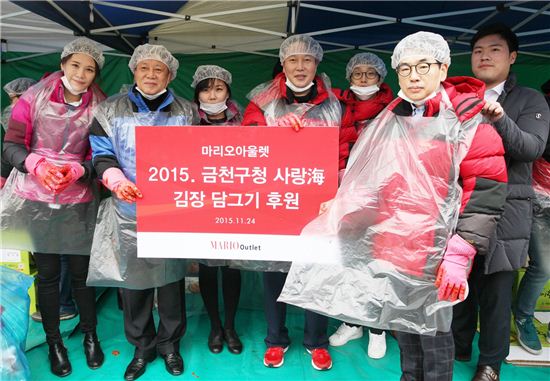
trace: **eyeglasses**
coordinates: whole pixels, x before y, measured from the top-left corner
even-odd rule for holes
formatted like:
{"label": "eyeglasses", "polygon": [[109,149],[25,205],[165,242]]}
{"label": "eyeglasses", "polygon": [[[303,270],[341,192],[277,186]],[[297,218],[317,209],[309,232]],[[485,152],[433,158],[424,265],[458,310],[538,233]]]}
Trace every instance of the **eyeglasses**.
{"label": "eyeglasses", "polygon": [[358,80],[362,78],[364,74],[368,79],[374,79],[378,77],[379,76],[377,72],[373,71],[370,71],[366,72],[352,72],[351,77],[354,79]]}
{"label": "eyeglasses", "polygon": [[399,75],[403,77],[407,77],[411,75],[412,71],[413,67],[419,75],[425,75],[430,71],[431,65],[435,64],[440,65],[442,64],[439,62],[434,62],[430,63],[426,62],[422,62],[415,65],[402,64],[397,67],[396,71]]}

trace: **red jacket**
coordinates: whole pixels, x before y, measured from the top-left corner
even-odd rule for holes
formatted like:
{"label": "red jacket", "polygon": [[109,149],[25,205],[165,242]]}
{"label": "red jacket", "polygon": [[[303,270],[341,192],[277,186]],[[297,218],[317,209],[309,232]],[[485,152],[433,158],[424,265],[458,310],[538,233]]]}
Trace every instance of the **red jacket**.
{"label": "red jacket", "polygon": [[393,99],[393,93],[391,89],[387,84],[383,83],[380,87],[380,89],[373,98],[364,101],[357,99],[354,93],[349,89],[344,90],[333,88],[333,92],[343,105],[343,114],[340,132],[340,144],[339,148],[340,154],[340,165],[339,169],[345,168],[347,158],[359,134],[369,121],[375,118]]}
{"label": "red jacket", "polygon": [[[396,174],[380,190],[376,211],[371,217],[371,223],[381,226],[398,216],[408,218],[411,226],[399,231],[387,230],[372,235],[372,258],[383,259],[392,263],[403,272],[416,276],[427,274],[434,276],[441,257],[433,248],[442,247],[445,243],[441,241],[443,235],[434,228],[438,223],[442,206],[437,204],[437,200],[423,198],[411,192],[410,173]],[[495,129],[489,124],[479,124],[467,153],[460,165],[459,181],[463,191],[456,233],[474,245],[480,254],[486,254],[490,249],[489,241],[494,234],[497,223],[502,213],[506,196],[507,174],[502,141]],[[423,142],[421,137],[415,137],[417,145],[421,146],[420,160],[425,161],[427,174],[430,178],[441,179],[434,182],[438,200],[447,200],[451,170],[454,166],[446,152],[453,148],[445,138]],[[481,81],[468,77],[450,78],[442,84],[448,96],[460,122],[467,121],[480,112],[484,104],[483,96],[485,86]],[[388,106],[388,110],[397,115],[410,116],[412,112],[412,105],[398,97]],[[439,114],[441,94],[426,102],[424,116],[429,117]],[[421,214],[423,220],[417,220]]]}
{"label": "red jacket", "polygon": [[[244,112],[243,125],[267,126],[267,122],[262,108],[273,101],[272,94],[268,91],[256,95],[251,101]],[[356,139],[356,135],[349,132],[341,128],[339,136],[339,169],[344,169],[349,155],[350,147]],[[315,88],[316,94],[308,103],[319,105],[329,100],[329,89],[326,88],[322,79],[318,75],[315,78]],[[285,82],[287,81],[284,73],[280,73],[274,78],[275,84],[278,88],[278,92],[288,104],[293,103],[297,103],[295,99],[290,99]],[[342,125],[342,120],[335,121],[338,125]]]}

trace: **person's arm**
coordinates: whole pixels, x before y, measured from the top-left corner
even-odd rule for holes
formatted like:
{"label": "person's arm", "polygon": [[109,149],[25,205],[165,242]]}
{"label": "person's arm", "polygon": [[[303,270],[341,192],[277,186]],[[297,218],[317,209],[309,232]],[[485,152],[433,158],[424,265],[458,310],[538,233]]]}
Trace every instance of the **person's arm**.
{"label": "person's arm", "polygon": [[267,124],[263,111],[253,102],[250,102],[246,109],[244,113],[243,120],[242,124],[249,126],[266,126]]}
{"label": "person's arm", "polygon": [[28,172],[25,166],[25,161],[30,152],[28,151],[27,146],[30,142],[29,131],[32,131],[32,123],[30,115],[30,105],[26,99],[22,97],[13,108],[11,116],[8,123],[8,128],[4,140],[2,158],[8,163],[20,171],[24,173]]}
{"label": "person's arm", "polygon": [[96,118],[94,118],[91,125],[89,138],[92,152],[92,164],[99,178],[101,179],[105,171],[111,167],[120,168],[120,165],[116,157],[112,143],[106,132]]}
{"label": "person's arm", "polygon": [[542,155],[545,150],[549,131],[550,115],[550,111],[543,96],[537,92],[522,88],[522,100],[525,102],[518,117],[514,121],[503,109],[499,111],[499,106],[502,107],[498,102],[488,103],[484,108],[484,113],[489,117],[495,128],[501,137],[506,151],[506,155],[518,161],[529,162],[533,161]]}
{"label": "person's arm", "polygon": [[478,253],[487,254],[489,247],[489,241],[494,232],[503,212],[507,190],[507,173],[502,140],[492,126],[487,124],[480,124],[477,129],[468,152],[460,166],[460,178],[462,182],[463,193],[461,203],[461,208],[456,231],[464,240],[472,244]]}

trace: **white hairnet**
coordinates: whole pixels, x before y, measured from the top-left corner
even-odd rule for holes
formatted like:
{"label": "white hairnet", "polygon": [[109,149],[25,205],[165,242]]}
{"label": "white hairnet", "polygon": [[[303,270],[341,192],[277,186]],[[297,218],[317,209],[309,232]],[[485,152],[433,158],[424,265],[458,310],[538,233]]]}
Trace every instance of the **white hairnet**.
{"label": "white hairnet", "polygon": [[319,43],[311,37],[307,35],[294,35],[289,37],[282,42],[279,52],[279,56],[281,64],[285,61],[285,59],[292,55],[310,55],[314,57],[318,61],[316,62],[321,62],[323,57],[323,50]]}
{"label": "white hairnet", "polygon": [[165,64],[168,68],[171,74],[171,80],[176,79],[177,71],[179,67],[179,63],[177,59],[162,45],[155,45],[147,43],[136,47],[133,53],[128,65],[133,74],[138,64],[138,63],[142,61],[147,59],[151,59],[159,61]]}
{"label": "white hairnet", "polygon": [[62,59],[72,54],[78,53],[85,54],[91,57],[98,65],[100,69],[103,67],[105,59],[104,58],[101,46],[96,42],[92,40],[85,37],[79,37],[65,45],[61,54],[61,59]]}
{"label": "white hairnet", "polygon": [[355,67],[359,65],[367,65],[375,69],[379,75],[382,82],[387,74],[387,70],[385,65],[381,58],[376,55],[372,53],[358,53],[351,58],[348,63],[346,67],[346,79],[350,80],[352,72]]}
{"label": "white hairnet", "polygon": [[212,78],[218,79],[223,81],[229,86],[232,81],[232,77],[231,73],[227,70],[219,66],[215,65],[201,65],[197,67],[197,68],[193,76],[193,81],[191,87],[195,88],[202,80]]}
{"label": "white hairnet", "polygon": [[19,96],[25,92],[28,88],[36,83],[36,80],[26,77],[22,77],[13,80],[4,85],[3,89],[10,97]]}
{"label": "white hairnet", "polygon": [[404,58],[412,56],[424,55],[432,57],[439,62],[450,65],[451,61],[450,56],[450,49],[447,42],[445,40],[441,35],[434,33],[421,31],[407,36],[398,43],[395,48],[391,60],[391,65],[394,70]]}

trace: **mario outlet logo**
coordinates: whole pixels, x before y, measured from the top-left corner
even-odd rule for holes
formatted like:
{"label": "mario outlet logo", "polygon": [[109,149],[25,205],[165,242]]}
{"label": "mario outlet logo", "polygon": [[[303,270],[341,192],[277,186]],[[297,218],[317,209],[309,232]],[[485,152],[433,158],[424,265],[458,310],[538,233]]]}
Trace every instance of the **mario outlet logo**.
{"label": "mario outlet logo", "polygon": [[211,240],[210,245],[211,249],[219,251],[261,251],[261,245],[259,245],[252,243],[243,244],[236,240],[231,241],[221,240]]}

